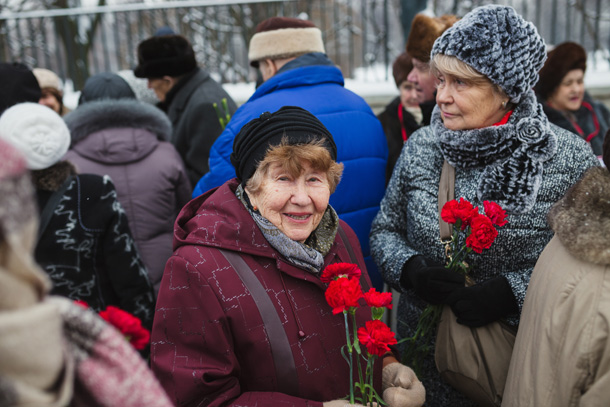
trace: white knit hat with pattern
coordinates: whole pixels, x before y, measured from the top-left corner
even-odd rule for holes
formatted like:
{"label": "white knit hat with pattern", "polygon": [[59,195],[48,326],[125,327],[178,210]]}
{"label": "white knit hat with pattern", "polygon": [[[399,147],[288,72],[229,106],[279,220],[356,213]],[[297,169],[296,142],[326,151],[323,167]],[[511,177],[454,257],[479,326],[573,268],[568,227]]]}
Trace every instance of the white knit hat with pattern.
{"label": "white knit hat with pattern", "polygon": [[0,138],[9,142],[19,150],[26,159],[27,167],[31,170],[38,170],[47,168],[60,161],[67,151],[70,144],[70,133],[67,126],[61,117],[51,109],[40,104],[34,103],[22,103],[13,106],[5,111],[0,117]]}

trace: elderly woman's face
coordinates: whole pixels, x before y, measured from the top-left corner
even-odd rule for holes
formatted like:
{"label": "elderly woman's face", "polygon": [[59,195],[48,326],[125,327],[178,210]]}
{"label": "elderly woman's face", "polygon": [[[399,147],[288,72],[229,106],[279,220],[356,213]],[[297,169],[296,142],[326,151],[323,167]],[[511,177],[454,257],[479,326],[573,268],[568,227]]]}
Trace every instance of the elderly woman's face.
{"label": "elderly woman's face", "polygon": [[583,101],[585,89],[584,82],[584,71],[580,69],[576,69],[568,72],[564,77],[562,81],[554,92],[549,98],[548,101],[555,109],[563,111],[575,111],[579,109]]}
{"label": "elderly woman's face", "polygon": [[326,173],[312,168],[309,163],[304,162],[301,174],[297,177],[292,176],[279,164],[271,165],[257,194],[253,195],[249,194],[252,205],[257,207],[261,214],[286,235],[295,241],[304,242],[316,228],[320,222],[329,202],[330,188]]}
{"label": "elderly woman's face", "polygon": [[436,100],[441,112],[441,116],[446,127],[451,130],[469,130],[479,128],[487,127],[499,122],[506,113],[502,106],[502,100],[494,91],[491,84],[479,85],[470,84],[463,81],[459,78],[452,75],[439,73]]}

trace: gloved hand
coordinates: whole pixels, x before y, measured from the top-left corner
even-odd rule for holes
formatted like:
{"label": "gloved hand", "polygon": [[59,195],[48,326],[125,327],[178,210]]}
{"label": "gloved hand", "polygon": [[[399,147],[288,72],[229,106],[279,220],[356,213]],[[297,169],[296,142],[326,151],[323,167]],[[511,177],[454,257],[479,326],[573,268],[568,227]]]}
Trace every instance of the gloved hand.
{"label": "gloved hand", "polygon": [[[332,401],[324,402],[322,407],[366,407],[360,404],[350,404],[348,400],[334,400]],[[373,403],[373,406],[377,407],[377,403]]]}
{"label": "gloved hand", "polygon": [[465,283],[465,278],[461,273],[447,269],[441,264],[420,255],[416,255],[409,259],[403,267],[401,278],[401,284],[408,288],[413,288],[416,294],[425,301],[431,304],[445,303],[448,296],[455,290],[464,287]]}
{"label": "gloved hand", "polygon": [[423,385],[418,379],[412,369],[400,363],[390,363],[382,369],[382,399],[391,407],[419,407],[423,405],[425,401],[425,390]]}
{"label": "gloved hand", "polygon": [[498,276],[475,285],[458,289],[453,292],[447,300],[447,303],[457,317],[457,322],[464,325],[472,327],[480,327],[495,321],[509,314],[518,312],[518,306],[515,297],[509,284],[505,277]]}

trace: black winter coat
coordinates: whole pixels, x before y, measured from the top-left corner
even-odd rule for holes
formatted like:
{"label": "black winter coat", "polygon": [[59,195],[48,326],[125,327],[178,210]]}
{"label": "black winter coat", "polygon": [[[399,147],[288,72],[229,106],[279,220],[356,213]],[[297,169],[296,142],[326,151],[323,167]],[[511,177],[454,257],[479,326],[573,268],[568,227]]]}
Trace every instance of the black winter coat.
{"label": "black winter coat", "polygon": [[[152,325],[154,306],[153,292],[145,267],[140,258],[132,237],[123,208],[118,201],[115,188],[109,177],[90,174],[72,175],[72,180],[54,210],[36,246],[35,259],[51,278],[53,285],[51,294],[87,302],[92,309],[98,312],[111,304],[133,314],[142,320],[143,325],[150,329]],[[34,172],[39,207],[43,209],[52,194],[71,174],[65,167],[72,168],[65,160],[48,169]],[[36,179],[41,172],[45,177]]]}
{"label": "black winter coat", "polygon": [[226,98],[230,115],[233,115],[237,108],[235,103],[225,90],[204,70],[197,68],[193,73],[186,77],[169,92],[165,102],[158,105],[166,111],[173,126],[173,133],[171,141],[183,160],[191,185],[196,185],[200,178],[209,171],[208,159],[211,146],[223,130],[213,104],[217,104],[218,108],[222,113],[222,99]]}

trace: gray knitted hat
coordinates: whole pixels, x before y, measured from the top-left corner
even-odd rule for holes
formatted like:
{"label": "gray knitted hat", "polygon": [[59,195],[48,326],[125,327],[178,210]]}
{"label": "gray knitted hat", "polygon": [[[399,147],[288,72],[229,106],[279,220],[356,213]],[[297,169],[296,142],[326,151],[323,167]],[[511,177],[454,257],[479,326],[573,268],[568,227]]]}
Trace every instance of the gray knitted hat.
{"label": "gray knitted hat", "polygon": [[437,54],[453,56],[477,70],[503,89],[513,103],[518,103],[524,93],[530,90],[538,80],[538,72],[543,65],[546,58],[546,45],[533,24],[524,20],[511,6],[488,5],[476,8],[470,12],[443,33],[435,42],[431,52],[431,59]]}

